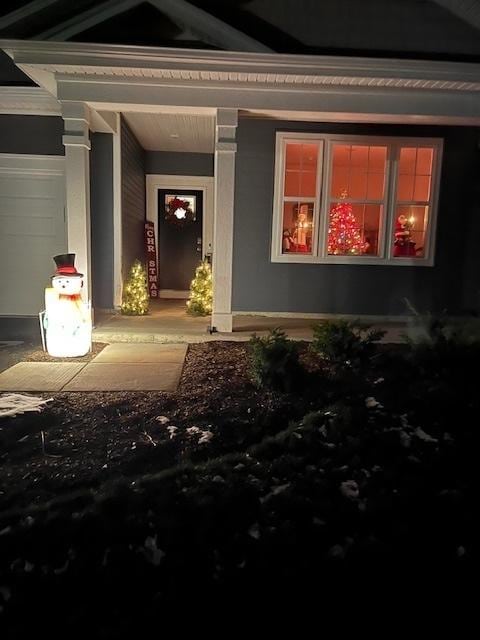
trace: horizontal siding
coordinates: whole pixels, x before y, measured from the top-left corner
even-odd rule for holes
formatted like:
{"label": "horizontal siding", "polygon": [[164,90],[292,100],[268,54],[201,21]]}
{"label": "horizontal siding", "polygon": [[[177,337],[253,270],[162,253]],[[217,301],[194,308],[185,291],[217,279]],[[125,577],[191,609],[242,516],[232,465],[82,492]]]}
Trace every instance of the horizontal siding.
{"label": "horizontal siding", "polygon": [[[480,133],[478,129],[465,127],[376,125],[288,122],[241,119],[238,126],[236,168],[233,277],[233,310],[248,311],[382,315],[399,315],[407,313],[405,297],[420,310],[436,312],[446,308],[452,313],[462,313],[480,304],[480,253],[477,248],[480,229],[480,188],[478,178],[478,142]],[[298,131],[368,135],[435,137],[444,138],[443,164],[441,177],[435,262],[435,267],[402,267],[377,265],[293,264],[272,263],[270,257],[273,203],[275,139],[276,131]]]}
{"label": "horizontal siding", "polygon": [[13,115],[7,114],[0,114],[0,153],[46,155],[64,155],[64,147],[62,142],[63,128],[63,118],[54,116]]}
{"label": "horizontal siding", "polygon": [[130,268],[135,259],[144,260],[144,224],[146,213],[145,178],[145,152],[124,119],[122,117],[121,138],[122,192],[122,273],[123,280],[127,277]]}

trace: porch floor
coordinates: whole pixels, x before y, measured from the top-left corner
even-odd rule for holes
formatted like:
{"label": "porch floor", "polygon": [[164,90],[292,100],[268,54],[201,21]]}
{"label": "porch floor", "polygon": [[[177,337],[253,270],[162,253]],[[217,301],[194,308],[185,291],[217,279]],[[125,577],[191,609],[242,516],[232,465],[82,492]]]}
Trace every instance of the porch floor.
{"label": "porch floor", "polygon": [[[190,317],[185,310],[185,300],[162,299],[151,303],[150,313],[146,316],[127,316],[119,314],[111,314],[97,315],[93,335],[93,341],[112,343],[119,342],[192,343],[223,340],[230,341],[248,341],[253,333],[265,336],[273,327],[278,327],[285,331],[290,338],[297,340],[312,340],[312,325],[319,321],[311,318],[294,318],[248,315],[233,316],[233,333],[209,333],[210,317]],[[391,343],[399,343],[406,325],[398,323],[390,323],[380,326],[388,332],[383,341]]]}

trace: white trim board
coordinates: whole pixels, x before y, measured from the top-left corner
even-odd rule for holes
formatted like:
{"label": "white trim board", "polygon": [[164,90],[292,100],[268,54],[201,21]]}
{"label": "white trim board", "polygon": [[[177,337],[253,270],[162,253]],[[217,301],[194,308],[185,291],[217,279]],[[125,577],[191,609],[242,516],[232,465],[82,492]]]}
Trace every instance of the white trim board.
{"label": "white trim board", "polygon": [[234,311],[232,313],[233,317],[238,316],[252,316],[278,318],[284,318],[312,320],[329,320],[340,319],[353,320],[358,319],[362,321],[375,323],[379,322],[406,323],[414,317],[410,315],[376,315],[329,313],[286,312],[264,311]]}
{"label": "white trim board", "polygon": [[113,236],[113,304],[116,309],[121,308],[123,289],[122,264],[122,235],[123,231],[122,226],[122,180],[121,157],[121,129],[120,114],[116,114],[116,131],[113,135]]}
{"label": "white trim board", "polygon": [[25,115],[57,116],[61,116],[61,110],[59,102],[49,93],[42,87],[0,87],[0,114]]}

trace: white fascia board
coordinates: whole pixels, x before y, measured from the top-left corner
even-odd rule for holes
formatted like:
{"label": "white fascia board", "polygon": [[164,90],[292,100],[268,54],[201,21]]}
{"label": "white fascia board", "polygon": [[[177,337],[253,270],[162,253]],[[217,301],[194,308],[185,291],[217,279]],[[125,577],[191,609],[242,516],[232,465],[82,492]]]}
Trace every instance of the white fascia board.
{"label": "white fascia board", "polygon": [[0,87],[0,113],[5,114],[28,115],[55,116],[61,115],[60,105],[58,101],[42,87],[10,87]]}
{"label": "white fascia board", "polygon": [[162,105],[166,106],[185,105],[200,108],[227,108],[247,110],[276,110],[362,114],[405,115],[427,118],[434,124],[434,117],[472,119],[480,123],[480,92],[435,91],[377,88],[338,87],[334,89],[316,86],[254,87],[240,84],[219,86],[212,83],[184,83],[150,82],[144,81],[125,83],[116,78],[89,79],[84,81],[72,80],[66,77],[58,77],[58,95],[61,100],[84,100],[106,109],[116,109],[120,103],[125,111],[129,111],[129,105]]}
{"label": "white fascia board", "polygon": [[281,83],[284,76],[288,77],[309,75],[330,76],[334,78],[356,77],[416,80],[432,79],[440,81],[480,82],[480,63],[471,63],[396,59],[278,54],[250,53],[113,45],[6,40],[0,40],[0,48],[5,50],[17,64],[29,64],[42,68],[70,66],[69,73],[88,73],[90,68],[98,69],[116,67],[121,69],[122,75],[128,76],[128,69],[147,69],[192,70],[264,74],[277,77]]}

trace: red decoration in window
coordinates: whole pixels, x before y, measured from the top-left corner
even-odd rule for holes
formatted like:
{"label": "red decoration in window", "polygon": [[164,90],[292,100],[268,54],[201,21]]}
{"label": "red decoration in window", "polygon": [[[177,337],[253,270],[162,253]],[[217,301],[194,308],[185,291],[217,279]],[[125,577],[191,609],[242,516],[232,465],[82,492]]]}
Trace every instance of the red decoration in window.
{"label": "red decoration in window", "polygon": [[352,205],[344,200],[334,205],[330,213],[330,221],[328,233],[328,254],[333,255],[359,255],[365,253],[368,247],[368,243],[363,240],[358,223],[352,209]]}

